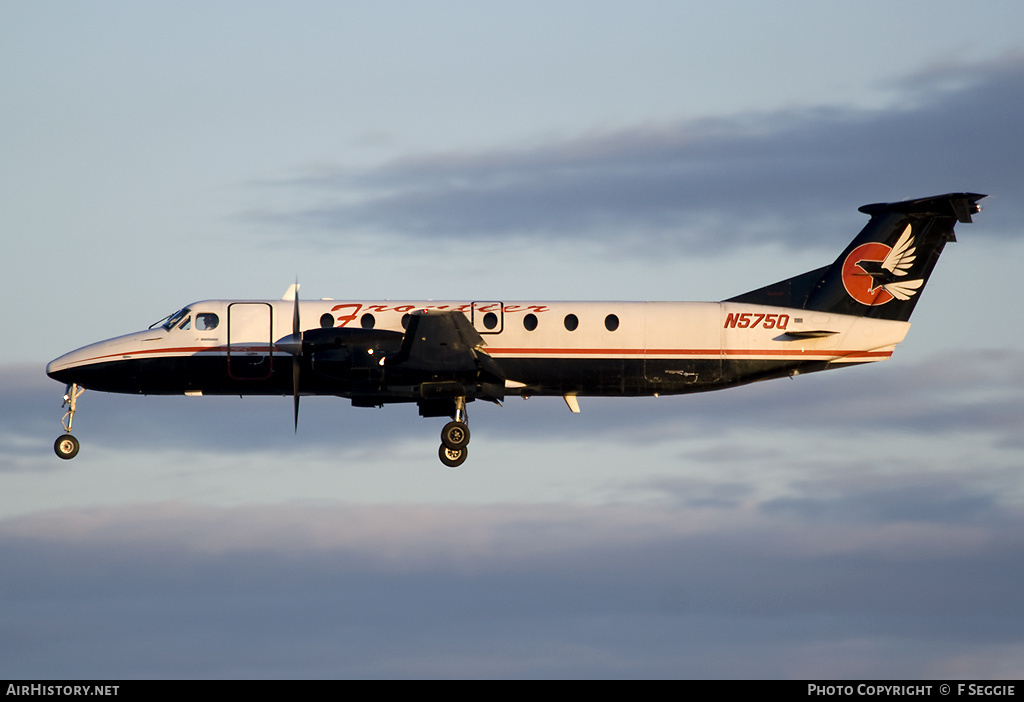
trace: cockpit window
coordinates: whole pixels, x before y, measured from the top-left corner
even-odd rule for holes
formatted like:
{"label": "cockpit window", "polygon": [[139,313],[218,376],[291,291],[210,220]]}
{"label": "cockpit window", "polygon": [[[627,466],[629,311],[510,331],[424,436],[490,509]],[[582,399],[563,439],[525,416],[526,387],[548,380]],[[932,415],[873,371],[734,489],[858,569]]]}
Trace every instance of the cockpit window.
{"label": "cockpit window", "polygon": [[186,319],[178,325],[178,329],[183,330],[189,330],[191,327],[191,317],[186,317]]}
{"label": "cockpit window", "polygon": [[160,327],[168,331],[172,329],[176,325],[189,315],[191,310],[188,308],[184,308],[156,322],[149,327],[151,329],[158,327]]}
{"label": "cockpit window", "polygon": [[218,315],[211,313],[197,313],[196,318],[196,329],[200,331],[208,331],[216,329],[219,324],[219,320]]}

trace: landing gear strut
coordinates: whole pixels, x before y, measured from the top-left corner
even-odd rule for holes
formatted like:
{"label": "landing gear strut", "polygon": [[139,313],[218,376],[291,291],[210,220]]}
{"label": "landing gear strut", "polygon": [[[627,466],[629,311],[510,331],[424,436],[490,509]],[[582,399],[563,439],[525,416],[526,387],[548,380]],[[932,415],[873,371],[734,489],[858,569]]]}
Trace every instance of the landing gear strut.
{"label": "landing gear strut", "polygon": [[465,397],[456,397],[455,402],[456,411],[452,421],[445,425],[441,433],[441,445],[439,449],[439,457],[442,463],[448,467],[455,468],[464,463],[468,456],[468,450],[467,445],[470,439],[470,432],[467,425],[468,419]]}
{"label": "landing gear strut", "polygon": [[66,434],[57,438],[54,444],[54,450],[57,456],[66,460],[72,459],[79,453],[80,443],[71,433],[77,398],[84,392],[84,388],[79,387],[76,383],[68,384],[63,400],[62,408],[67,405],[68,409],[61,421]]}

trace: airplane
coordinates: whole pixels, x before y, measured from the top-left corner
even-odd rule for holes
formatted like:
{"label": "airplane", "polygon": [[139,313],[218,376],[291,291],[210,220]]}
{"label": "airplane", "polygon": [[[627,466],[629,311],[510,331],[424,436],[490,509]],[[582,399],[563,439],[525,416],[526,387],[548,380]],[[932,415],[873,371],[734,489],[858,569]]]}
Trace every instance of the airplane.
{"label": "airplane", "polygon": [[327,395],[349,399],[354,407],[378,407],[394,403],[416,403],[422,417],[447,417],[438,454],[443,465],[456,468],[468,458],[468,404],[479,399],[499,404],[510,396],[561,396],[572,412],[580,412],[578,397],[662,396],[709,391],[887,359],[909,331],[909,318],[946,243],[954,240],[955,223],[970,223],[984,194],[953,193],[932,197],[859,207],[869,222],[832,264],[719,302],[643,302],[373,301],[299,300],[297,282],[281,300],[204,300],[187,305],[144,330],[85,346],[51,361],[45,372],[65,385],[63,431],[53,446],[60,459],[75,458],[81,445],[71,433],[78,398],[84,390],[155,395],[292,395],[297,432],[300,396]]}

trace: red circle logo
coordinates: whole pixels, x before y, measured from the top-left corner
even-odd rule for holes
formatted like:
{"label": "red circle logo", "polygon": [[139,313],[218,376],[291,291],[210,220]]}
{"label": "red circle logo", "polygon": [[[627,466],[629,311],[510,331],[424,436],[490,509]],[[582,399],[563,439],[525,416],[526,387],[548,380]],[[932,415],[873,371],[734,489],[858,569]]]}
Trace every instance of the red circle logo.
{"label": "red circle logo", "polygon": [[865,305],[872,306],[882,305],[895,298],[863,268],[859,264],[863,262],[871,262],[881,264],[892,250],[889,246],[876,242],[870,242],[857,247],[848,255],[843,264],[841,274],[842,280],[847,293],[855,300]]}

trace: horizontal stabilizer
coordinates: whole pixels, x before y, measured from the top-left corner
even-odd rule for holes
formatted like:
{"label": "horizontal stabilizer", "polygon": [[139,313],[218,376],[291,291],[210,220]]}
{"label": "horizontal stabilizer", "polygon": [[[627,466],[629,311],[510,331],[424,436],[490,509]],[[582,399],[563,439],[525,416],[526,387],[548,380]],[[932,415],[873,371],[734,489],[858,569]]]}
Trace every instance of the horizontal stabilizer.
{"label": "horizontal stabilizer", "polygon": [[824,330],[790,330],[775,339],[785,341],[790,340],[820,338],[831,336],[839,333],[838,331]]}
{"label": "horizontal stabilizer", "polygon": [[877,203],[861,206],[858,211],[873,216],[890,212],[927,217],[952,217],[961,223],[971,223],[973,214],[980,212],[981,208],[977,203],[986,195],[974,193],[951,193],[940,196],[921,198],[890,203]]}

